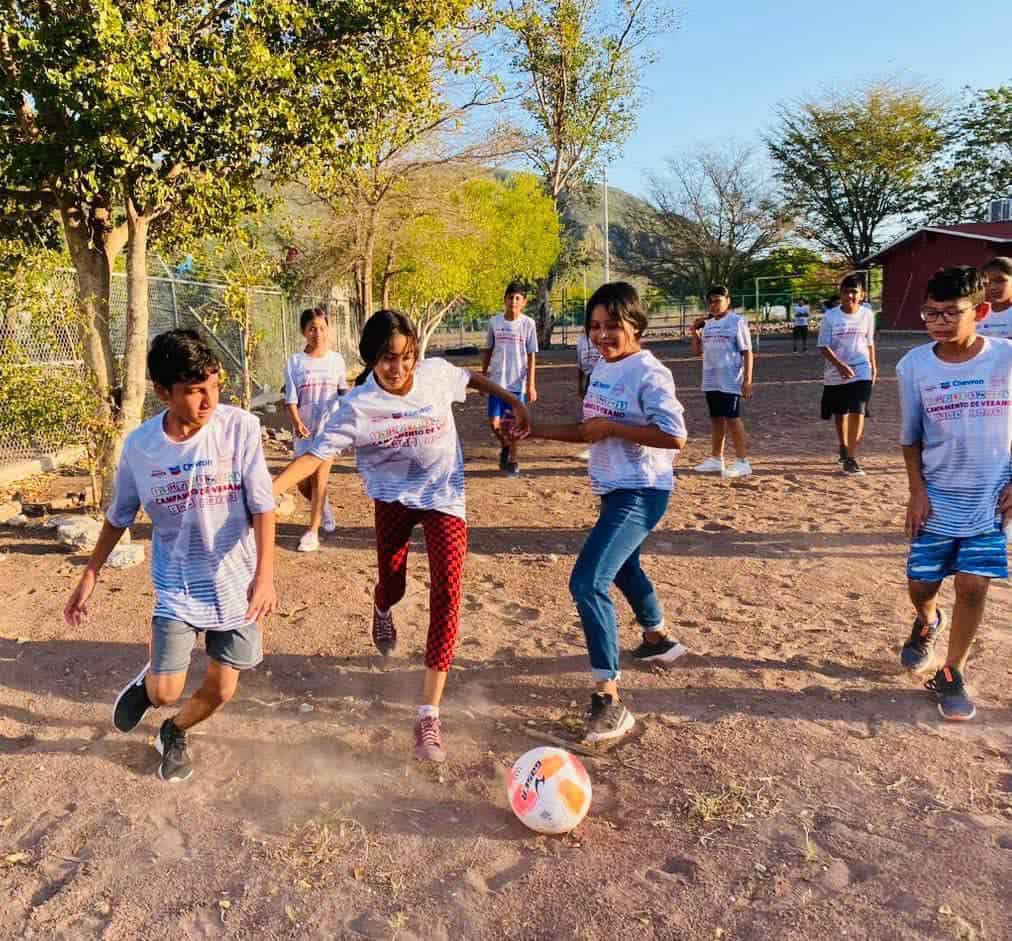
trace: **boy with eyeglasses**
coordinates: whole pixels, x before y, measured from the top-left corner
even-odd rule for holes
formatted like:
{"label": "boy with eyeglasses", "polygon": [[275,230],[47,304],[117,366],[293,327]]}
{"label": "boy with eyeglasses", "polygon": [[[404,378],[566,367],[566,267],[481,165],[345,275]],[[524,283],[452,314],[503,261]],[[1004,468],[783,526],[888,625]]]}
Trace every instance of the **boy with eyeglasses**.
{"label": "boy with eyeglasses", "polygon": [[863,476],[864,472],[857,460],[856,451],[861,441],[873,387],[877,379],[874,314],[862,304],[864,293],[863,283],[859,275],[848,275],[840,284],[839,306],[826,310],[819,332],[817,344],[825,360],[821,415],[824,420],[834,419],[839,447],[839,460],[845,475]]}
{"label": "boy with eyeglasses", "polygon": [[912,671],[924,671],[933,665],[933,647],[945,621],[936,599],[944,577],[954,575],[955,597],[944,664],[926,685],[934,695],[944,720],[970,720],[975,714],[975,705],[963,682],[968,653],[983,616],[990,579],[1008,577],[1006,536],[1002,528],[1002,517],[1012,509],[1010,454],[1012,450],[1012,341],[978,336],[977,325],[988,313],[983,280],[976,268],[962,266],[940,270],[929,281],[921,316],[933,341],[907,352],[897,367],[902,416],[901,442],[910,490],[904,529],[911,540],[907,569],[909,595],[916,613],[910,636],[901,651],[901,665]]}

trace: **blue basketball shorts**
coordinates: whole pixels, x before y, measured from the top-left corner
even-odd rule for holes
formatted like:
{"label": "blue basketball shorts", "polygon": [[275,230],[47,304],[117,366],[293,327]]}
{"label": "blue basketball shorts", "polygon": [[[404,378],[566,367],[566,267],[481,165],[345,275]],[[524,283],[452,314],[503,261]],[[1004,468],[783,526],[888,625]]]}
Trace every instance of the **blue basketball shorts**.
{"label": "blue basketball shorts", "polygon": [[1008,579],[1007,539],[1003,531],[998,531],[967,537],[952,537],[922,532],[912,540],[907,565],[907,575],[910,580],[933,583],[942,581],[946,576],[962,573],[982,576],[992,579]]}
{"label": "blue basketball shorts", "polygon": [[[512,416],[513,412],[512,407],[505,401],[493,395],[489,395],[488,400],[488,417],[493,420],[502,418],[508,415]],[[522,403],[526,402],[524,392],[512,392]]]}

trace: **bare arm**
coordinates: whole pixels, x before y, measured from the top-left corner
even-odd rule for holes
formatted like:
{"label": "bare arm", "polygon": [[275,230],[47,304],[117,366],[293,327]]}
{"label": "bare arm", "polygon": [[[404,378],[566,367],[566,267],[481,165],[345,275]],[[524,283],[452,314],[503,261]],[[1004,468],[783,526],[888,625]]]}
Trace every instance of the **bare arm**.
{"label": "bare arm", "polygon": [[286,408],[289,415],[293,431],[297,437],[304,438],[309,437],[309,431],[304,424],[299,413],[297,403],[286,403]]}
{"label": "bare arm", "polygon": [[581,425],[586,440],[597,441],[609,437],[615,437],[644,446],[665,449],[681,449],[687,440],[685,436],[676,437],[665,432],[655,425],[626,425],[602,418],[595,418],[585,422]]}
{"label": "bare arm", "polygon": [[517,396],[492,381],[485,375],[471,372],[467,388],[472,388],[485,394],[494,396],[508,403],[513,410],[516,421],[517,432],[526,435],[530,426],[529,412],[526,407]]}
{"label": "bare arm", "polygon": [[527,400],[532,403],[537,400],[536,375],[536,354],[530,352],[527,357],[527,364],[528,370],[527,375],[526,392]]}
{"label": "bare arm", "polygon": [[492,347],[490,346],[485,348],[482,355],[482,364],[481,371],[483,375],[487,375],[493,351]]}
{"label": "bare arm", "polygon": [[691,337],[692,346],[694,354],[698,356],[703,356],[703,351],[701,330],[706,321],[704,320],[695,322],[692,328]]}
{"label": "bare arm", "polygon": [[274,564],[276,521],[275,511],[252,515],[252,522],[257,554],[257,561],[254,577],[247,591],[248,607],[245,617],[247,622],[255,622],[275,611],[277,601],[274,585]]}
{"label": "bare arm", "polygon": [[579,364],[577,368],[578,372],[578,395],[581,399],[585,396],[587,389],[587,384],[588,378]]}
{"label": "bare arm", "polygon": [[95,589],[99,572],[124,532],[126,528],[114,527],[105,519],[99,538],[79,581],[64,609],[65,622],[76,627],[88,613],[88,602]]}
{"label": "bare arm", "polygon": [[869,344],[869,359],[871,367],[872,377],[872,381],[873,383],[877,382],[878,373],[876,344]]}

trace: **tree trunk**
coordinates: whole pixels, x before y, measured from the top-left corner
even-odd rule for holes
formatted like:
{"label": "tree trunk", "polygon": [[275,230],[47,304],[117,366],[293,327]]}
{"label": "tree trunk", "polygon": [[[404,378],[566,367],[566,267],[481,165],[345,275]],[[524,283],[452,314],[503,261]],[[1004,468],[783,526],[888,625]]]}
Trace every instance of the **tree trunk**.
{"label": "tree trunk", "polygon": [[127,246],[127,313],[123,370],[123,393],[120,419],[114,448],[118,459],[124,438],[142,421],[146,389],[145,379],[149,316],[146,258],[149,218],[138,211],[132,200],[126,197],[129,238]]}
{"label": "tree trunk", "polygon": [[382,309],[386,310],[390,308],[390,291],[393,274],[393,250],[388,250],[386,257],[382,278],[382,288],[381,303]]}
{"label": "tree trunk", "polygon": [[374,265],[373,255],[375,250],[376,236],[374,221],[370,220],[370,226],[365,239],[361,270],[363,313],[363,317],[366,321],[373,313]]}

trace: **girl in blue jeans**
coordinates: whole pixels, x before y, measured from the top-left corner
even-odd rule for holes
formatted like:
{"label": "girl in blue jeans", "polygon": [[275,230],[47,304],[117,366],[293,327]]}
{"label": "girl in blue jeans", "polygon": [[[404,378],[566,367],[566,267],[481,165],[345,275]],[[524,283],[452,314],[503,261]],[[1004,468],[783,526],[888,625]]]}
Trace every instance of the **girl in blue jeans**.
{"label": "girl in blue jeans", "polygon": [[684,447],[686,431],[671,372],[639,344],[648,321],[635,288],[624,281],[602,285],[591,297],[586,307],[585,332],[602,355],[590,375],[581,424],[533,425],[530,436],[554,440],[591,443],[589,469],[593,492],[601,498],[601,513],[575,563],[569,584],[585,633],[596,691],[592,696],[585,741],[592,742],[621,738],[634,726],[634,716],[620,700],[617,683],[620,676],[618,624],[609,589],[613,582],[627,599],[643,632],[642,642],[632,655],[639,661],[671,662],[686,653],[685,647],[666,634],[660,601],[640,562],[641,544],[665,514],[673,486],[672,451]]}

